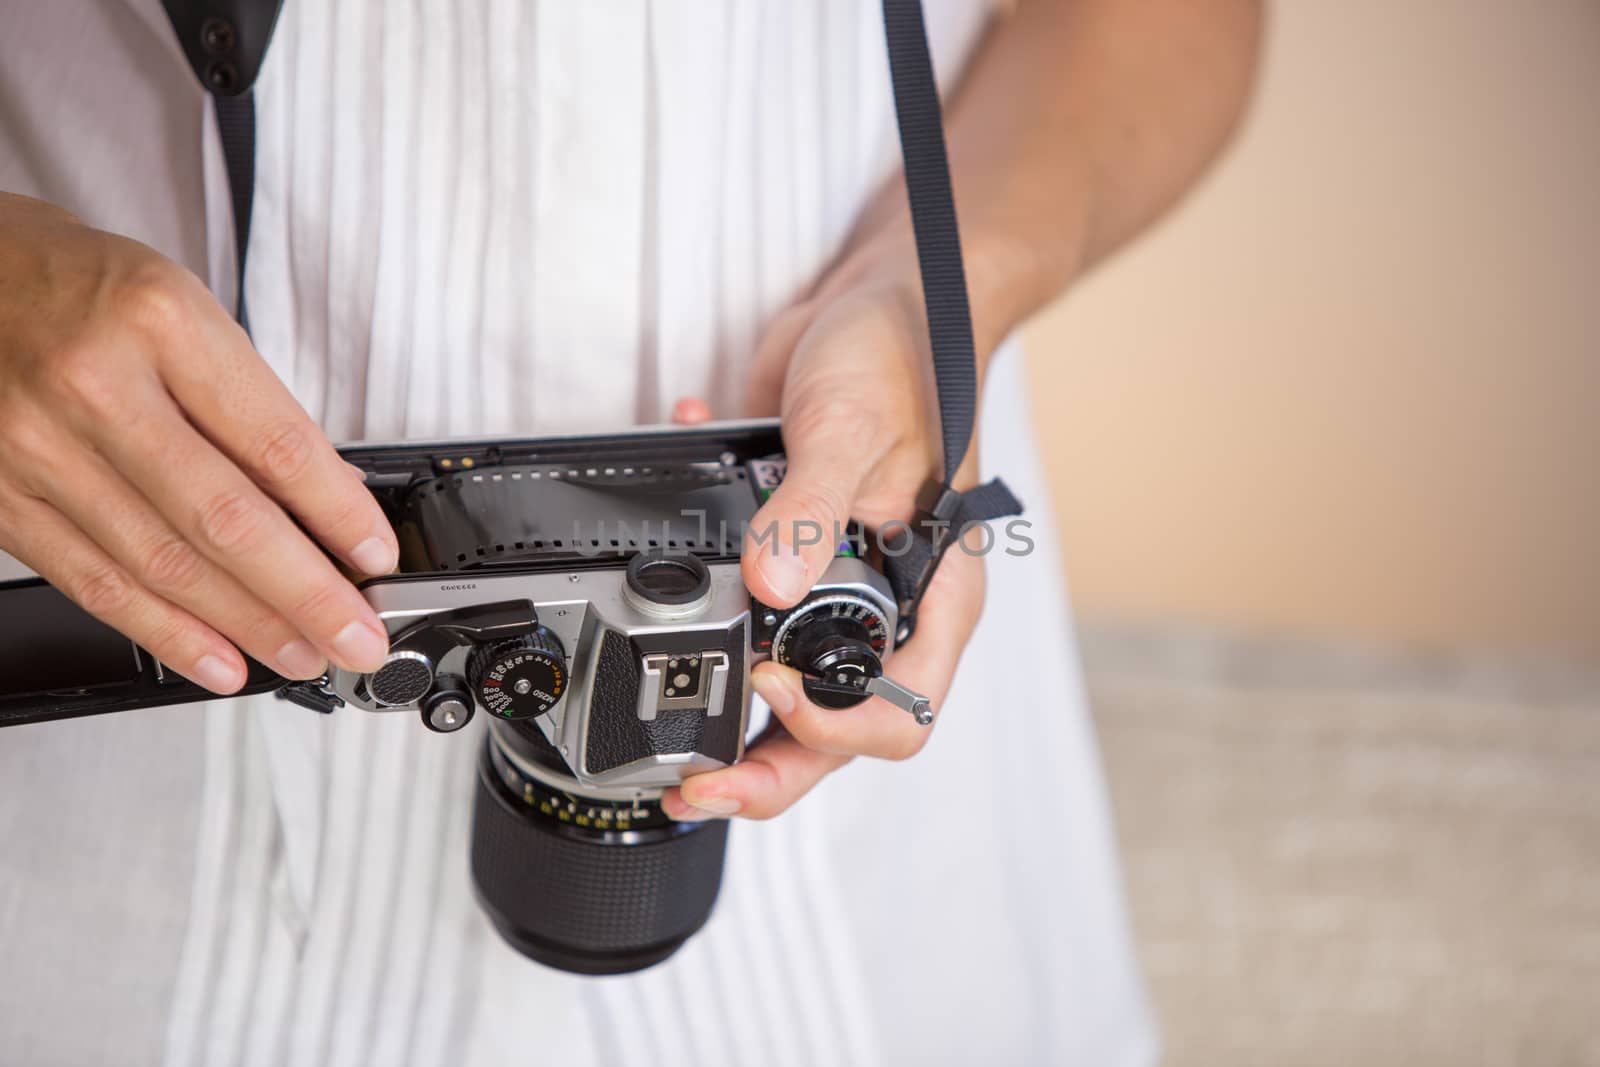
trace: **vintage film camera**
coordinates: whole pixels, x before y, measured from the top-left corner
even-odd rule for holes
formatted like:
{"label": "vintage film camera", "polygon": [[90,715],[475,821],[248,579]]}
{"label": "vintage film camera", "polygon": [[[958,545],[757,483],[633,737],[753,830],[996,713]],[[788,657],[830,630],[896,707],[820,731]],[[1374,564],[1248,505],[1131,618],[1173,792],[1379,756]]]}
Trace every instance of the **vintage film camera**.
{"label": "vintage film camera", "polygon": [[[630,432],[616,436],[343,448],[387,513],[403,547],[398,572],[360,585],[392,636],[383,667],[367,676],[337,671],[313,683],[290,683],[255,664],[247,692],[267,692],[324,712],[345,705],[373,713],[409,712],[438,733],[459,730],[479,711],[490,720],[476,781],[471,863],[479,901],[502,935],[521,952],[553,966],[590,974],[636,970],[667,957],[706,921],[719,890],[728,823],[675,823],[660,810],[661,791],[690,774],[732,764],[741,757],[751,721],[750,666],[768,656],[801,670],[814,701],[842,709],[879,694],[930,723],[929,703],[882,674],[902,620],[891,585],[855,543],[846,542],[808,598],[783,611],[752,600],[739,574],[742,535],[784,468],[776,422]],[[38,580],[0,585],[0,725],[201,700],[210,697]]]}
{"label": "vintage film camera", "polygon": [[[874,563],[845,544],[808,598],[786,611],[751,601],[738,572],[742,528],[783,473],[782,440],[775,421],[585,437],[348,447],[340,451],[362,470],[402,540],[400,571],[360,587],[391,632],[391,654],[378,672],[291,683],[254,664],[244,692],[271,693],[317,710],[414,711],[429,729],[451,733],[480,710],[491,721],[477,774],[471,864],[479,901],[502,935],[524,954],[562,969],[600,974],[636,971],[668,957],[707,920],[720,884],[728,827],[726,822],[674,823],[660,811],[660,792],[690,774],[739,760],[749,727],[751,664],[766,656],[801,669],[814,703],[844,709],[877,694],[931,723],[929,702],[883,675],[883,658],[908,637],[932,573],[964,524],[1019,513],[1021,505],[999,481],[957,492],[950,484],[968,451],[978,394],[973,336],[938,96],[919,0],[882,0],[884,31],[939,402],[944,481],[930,484],[916,522]],[[0,726],[203,700],[210,697],[37,579],[0,584]],[[231,22],[176,0],[164,4],[197,76],[213,97],[228,167],[240,278],[248,245],[254,118],[250,87],[276,20],[278,0],[233,0]],[[229,27],[230,47],[219,52],[218,25]]]}

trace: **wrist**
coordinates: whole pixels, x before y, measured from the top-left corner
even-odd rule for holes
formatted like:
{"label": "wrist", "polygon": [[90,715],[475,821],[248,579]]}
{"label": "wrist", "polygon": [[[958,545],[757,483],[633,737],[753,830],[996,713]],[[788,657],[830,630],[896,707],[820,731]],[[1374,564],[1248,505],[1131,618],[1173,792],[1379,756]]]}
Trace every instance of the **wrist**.
{"label": "wrist", "polygon": [[[1058,213],[1049,223],[1026,227],[1025,220],[1007,218],[1007,211],[973,211],[961,216],[962,251],[980,373],[999,344],[1035,312],[1064,290],[1076,277],[1081,259],[1080,216]],[[902,202],[894,211],[869,211],[870,228],[861,227],[815,291],[815,298],[828,299],[848,289],[864,286],[896,287],[909,291],[921,317],[922,295],[921,278],[909,209]]]}
{"label": "wrist", "polygon": [[963,250],[970,300],[973,307],[974,330],[985,362],[999,344],[1030,317],[1069,286],[1077,272],[1077,242],[1064,236],[1024,235],[1011,228],[974,223],[963,230]]}

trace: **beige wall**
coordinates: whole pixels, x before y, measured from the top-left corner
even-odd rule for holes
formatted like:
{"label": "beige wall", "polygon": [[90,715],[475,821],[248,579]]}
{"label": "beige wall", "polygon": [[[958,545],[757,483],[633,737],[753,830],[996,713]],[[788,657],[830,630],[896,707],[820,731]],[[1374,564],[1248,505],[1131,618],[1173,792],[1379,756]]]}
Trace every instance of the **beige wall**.
{"label": "beige wall", "polygon": [[1256,111],[1230,157],[1177,215],[1040,318],[1028,338],[1073,592],[1085,616],[1200,622],[1422,644],[1600,655],[1600,4],[1579,0],[1516,4],[1471,0],[1287,0],[1275,6]]}

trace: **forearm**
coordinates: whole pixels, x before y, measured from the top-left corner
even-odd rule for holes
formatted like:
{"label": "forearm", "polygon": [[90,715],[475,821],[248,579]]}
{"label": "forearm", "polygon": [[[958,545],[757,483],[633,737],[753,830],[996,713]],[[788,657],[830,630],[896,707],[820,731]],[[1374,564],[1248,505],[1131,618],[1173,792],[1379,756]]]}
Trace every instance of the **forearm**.
{"label": "forearm", "polygon": [[[947,109],[946,126],[979,350],[986,355],[1008,332],[1088,269],[1124,244],[1180,198],[1219,153],[1244,110],[1253,73],[1261,16],[1259,0],[1024,0],[990,31]],[[907,205],[897,178],[865,214],[840,268],[846,274],[912,256]]]}

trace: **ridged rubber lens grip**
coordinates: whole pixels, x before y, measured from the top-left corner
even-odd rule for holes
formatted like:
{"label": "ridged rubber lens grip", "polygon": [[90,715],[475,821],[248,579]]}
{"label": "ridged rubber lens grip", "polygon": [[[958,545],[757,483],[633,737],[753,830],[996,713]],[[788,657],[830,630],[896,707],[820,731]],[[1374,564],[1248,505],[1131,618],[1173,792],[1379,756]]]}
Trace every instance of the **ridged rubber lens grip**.
{"label": "ridged rubber lens grip", "polygon": [[473,819],[471,869],[479,901],[501,935],[524,955],[560,969],[588,974],[614,974],[638,970],[666,959],[706,922],[720,889],[729,825],[723,820],[677,824],[635,833],[635,844],[619,834],[585,830],[541,814],[510,794],[491,768],[486,752],[480,760]]}

